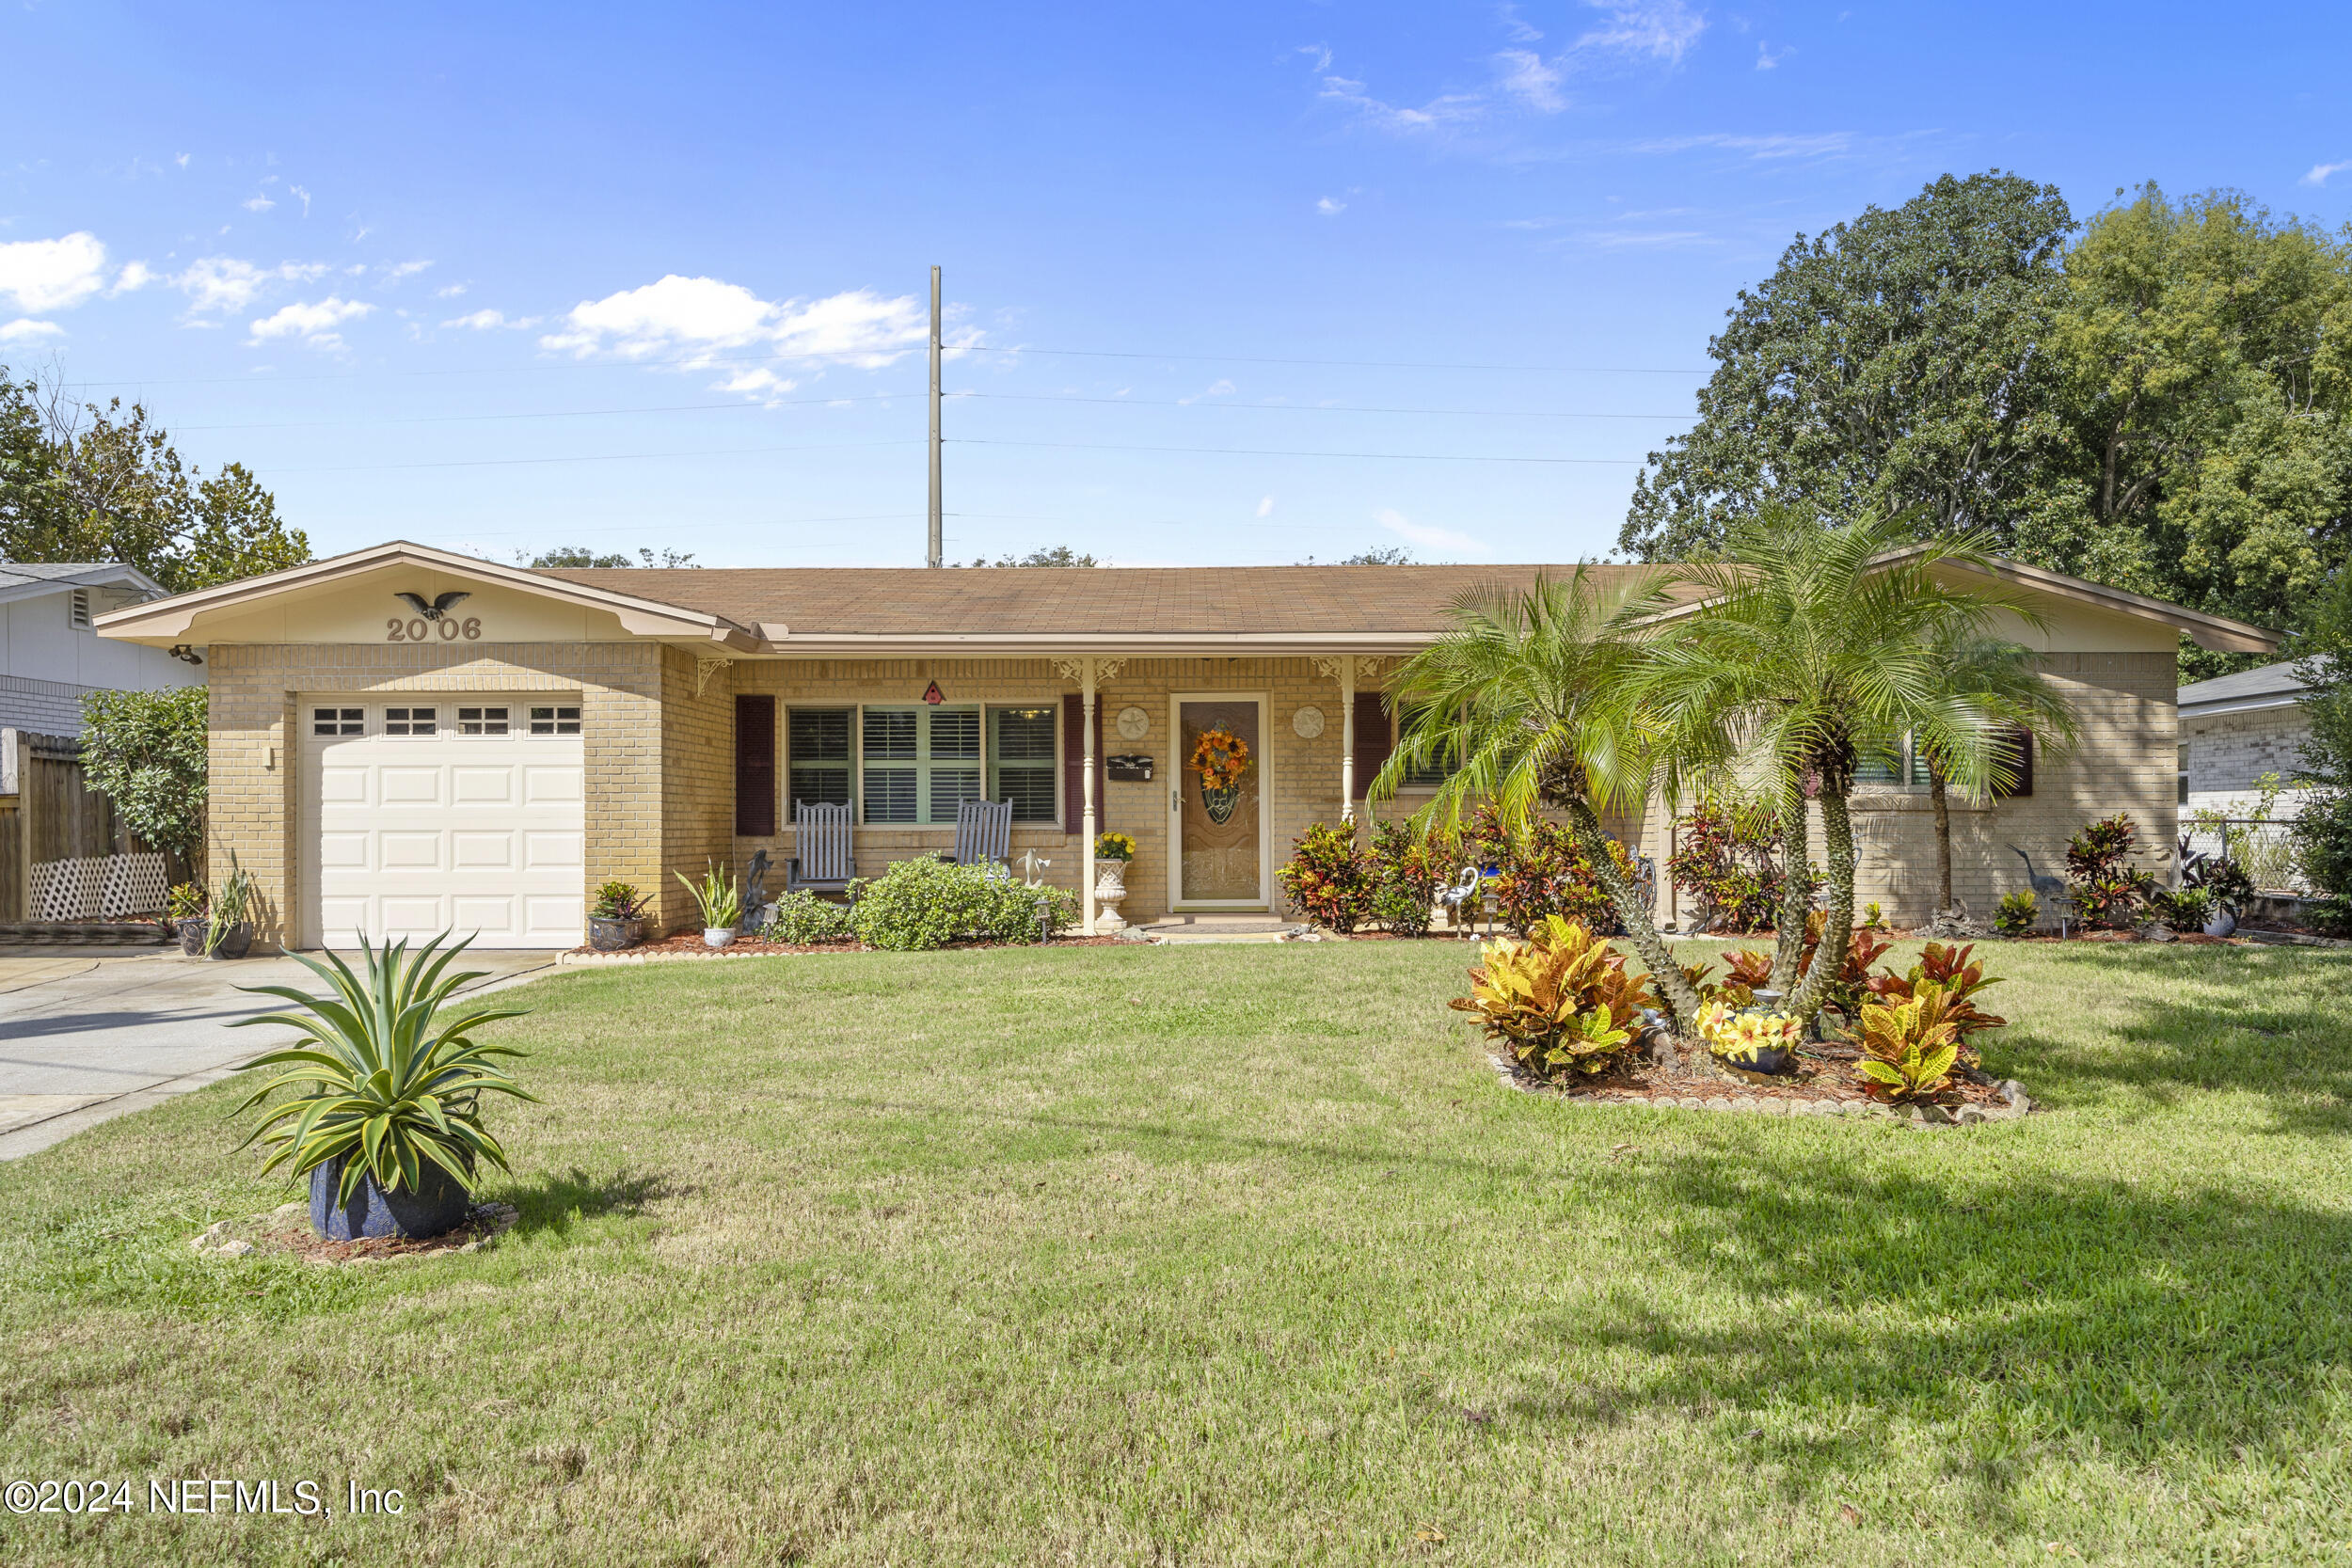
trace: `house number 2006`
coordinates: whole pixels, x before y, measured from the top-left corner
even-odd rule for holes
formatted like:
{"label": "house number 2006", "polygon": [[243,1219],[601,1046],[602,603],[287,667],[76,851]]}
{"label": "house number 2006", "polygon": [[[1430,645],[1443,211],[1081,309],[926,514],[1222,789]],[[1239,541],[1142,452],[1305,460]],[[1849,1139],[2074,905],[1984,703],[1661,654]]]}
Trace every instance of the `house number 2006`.
{"label": "house number 2006", "polygon": [[480,618],[467,618],[462,621],[447,618],[430,622],[421,618],[405,620],[398,617],[388,618],[388,642],[420,642],[430,641],[437,630],[439,641],[477,641],[481,635]]}

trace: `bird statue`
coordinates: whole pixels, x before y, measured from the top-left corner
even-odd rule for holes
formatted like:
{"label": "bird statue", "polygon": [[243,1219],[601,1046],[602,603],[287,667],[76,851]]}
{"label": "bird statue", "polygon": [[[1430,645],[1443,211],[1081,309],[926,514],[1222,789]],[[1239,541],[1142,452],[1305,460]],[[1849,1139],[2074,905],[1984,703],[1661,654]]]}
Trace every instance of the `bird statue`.
{"label": "bird statue", "polygon": [[470,596],[470,593],[460,591],[443,592],[429,603],[417,594],[404,591],[396,593],[396,596],[410,605],[421,617],[429,622],[438,622],[456,604]]}
{"label": "bird statue", "polygon": [[2067,886],[2060,879],[2037,872],[2029,854],[2014,844],[2007,846],[2020,856],[2025,864],[2030,886],[2038,900],[2043,900],[2058,913],[2062,936],[2066,933]]}

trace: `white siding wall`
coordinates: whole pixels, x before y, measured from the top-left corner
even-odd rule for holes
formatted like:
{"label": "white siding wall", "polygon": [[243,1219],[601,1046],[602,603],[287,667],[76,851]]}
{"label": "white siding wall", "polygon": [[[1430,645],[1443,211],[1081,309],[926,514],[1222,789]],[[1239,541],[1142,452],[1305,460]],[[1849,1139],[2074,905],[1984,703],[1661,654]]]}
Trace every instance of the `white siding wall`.
{"label": "white siding wall", "polygon": [[[71,588],[0,604],[0,725],[62,736],[79,732],[82,695],[100,689],[149,690],[201,683],[202,670],[173,659],[167,650],[102,639],[87,627],[74,627],[70,617]],[[90,589],[91,614],[103,613],[128,600],[108,589]]]}
{"label": "white siding wall", "polygon": [[[2185,716],[2180,721],[2181,743],[2186,750],[2190,805],[2251,806],[2259,777],[2268,771],[2293,782],[2300,768],[2300,749],[2309,733],[2309,721],[2299,705],[2201,718]],[[2300,792],[2290,791],[2280,800],[2280,814],[2290,815]]]}

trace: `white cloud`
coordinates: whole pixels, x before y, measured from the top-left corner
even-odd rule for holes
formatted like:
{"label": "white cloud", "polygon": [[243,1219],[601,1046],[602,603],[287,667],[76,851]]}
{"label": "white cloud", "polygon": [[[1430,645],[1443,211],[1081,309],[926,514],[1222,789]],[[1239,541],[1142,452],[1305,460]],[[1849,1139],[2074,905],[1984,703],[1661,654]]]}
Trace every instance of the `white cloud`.
{"label": "white cloud", "polygon": [[2325,185],[2330,177],[2338,173],[2352,169],[2352,160],[2316,165],[2302,177],[2300,182],[2316,187]]}
{"label": "white cloud", "polygon": [[1337,215],[1344,211],[1347,204],[1329,197],[1325,197],[1318,199],[1316,209],[1319,214],[1327,217]]}
{"label": "white cloud", "polygon": [[0,244],[0,295],[12,296],[21,309],[31,313],[72,308],[98,292],[104,285],[105,247],[93,234],[79,230],[61,238]]}
{"label": "white cloud", "polygon": [[1263,497],[1257,505],[1254,515],[1259,518],[1264,518],[1272,515],[1275,505],[1274,497],[1270,494]]}
{"label": "white cloud", "polygon": [[134,261],[124,265],[109,291],[109,294],[119,294],[135,291],[163,280],[145,261]]}
{"label": "white cloud", "polygon": [[1418,108],[1394,105],[1370,95],[1366,83],[1336,74],[1323,77],[1318,96],[1350,109],[1377,128],[1403,134],[1424,134],[1477,119],[1484,111],[1486,104],[1482,94],[1443,94]]}
{"label": "white cloud", "polygon": [[246,211],[256,213],[264,213],[274,209],[277,203],[265,195],[257,194],[241,204]]}
{"label": "white cloud", "polygon": [[442,327],[459,327],[480,331],[502,329],[528,329],[540,325],[541,317],[508,318],[500,310],[485,308],[441,323]]}
{"label": "white cloud", "polygon": [[169,281],[190,296],[192,312],[242,310],[272,283],[310,281],[325,275],[328,269],[325,263],[286,262],[268,270],[236,258],[211,257],[199,260]]}
{"label": "white cloud", "polygon": [[361,318],[373,311],[374,306],[331,295],[313,304],[295,303],[287,305],[270,316],[250,322],[249,346],[277,338],[298,338],[309,347],[332,350],[343,347],[341,336],[332,329],[343,323]]}
{"label": "white cloud", "polygon": [[1779,63],[1796,52],[1794,46],[1783,45],[1776,53],[1768,44],[1758,43],[1758,54],[1755,68],[1759,71],[1769,71],[1776,69]]}
{"label": "white cloud", "polygon": [[1711,134],[1654,139],[1626,145],[1624,150],[1635,153],[1667,154],[1700,149],[1716,149],[1745,153],[1756,160],[1833,156],[1853,150],[1856,140],[1851,134],[1843,132],[1810,135],[1740,135]]}
{"label": "white cloud", "polygon": [[1296,52],[1307,56],[1313,61],[1312,69],[1318,72],[1328,71],[1334,56],[1327,44],[1299,46]]}
{"label": "white cloud", "polygon": [[1524,50],[1507,50],[1495,55],[1500,85],[1505,93],[1541,113],[1557,113],[1567,105],[1559,89],[1563,74],[1558,65],[1548,63],[1537,54]]}
{"label": "white cloud", "polygon": [[184,169],[189,166],[191,155],[185,151],[175,156],[175,162],[180,168]]}
{"label": "white cloud", "polygon": [[1199,393],[1176,400],[1182,405],[1190,405],[1203,398],[1232,395],[1236,389],[1235,386],[1230,379],[1220,378]]}
{"label": "white cloud", "polygon": [[1629,5],[1612,0],[1586,0],[1589,7],[1608,12],[1608,21],[1580,37],[1576,46],[1678,62],[1706,28],[1705,16],[1691,12],[1680,0],[1646,0]]}
{"label": "white cloud", "polygon": [[1504,29],[1507,38],[1514,42],[1531,42],[1539,40],[1545,36],[1518,14],[1518,7],[1507,2],[1498,7],[1498,18]]}
{"label": "white cloud", "polygon": [[429,260],[419,260],[395,263],[387,269],[387,279],[395,281],[426,270],[435,263]]}
{"label": "white cloud", "polygon": [[302,186],[289,184],[288,192],[301,200],[303,208],[303,214],[307,218],[310,204],[310,194]]}
{"label": "white cloud", "polygon": [[[863,288],[816,299],[765,300],[742,286],[713,278],[669,275],[653,283],[579,304],[563,320],[563,330],[543,336],[540,346],[583,358],[604,353],[630,360],[679,356],[689,369],[708,367],[722,350],[758,347],[783,356],[838,358],[867,369],[885,365],[927,341],[929,312],[913,295],[885,296]],[[979,333],[966,329],[958,338],[966,346],[978,342]]]}
{"label": "white cloud", "polygon": [[452,298],[463,295],[468,291],[468,284],[460,281],[441,287],[435,292],[435,298]]}
{"label": "white cloud", "polygon": [[1402,514],[1391,509],[1382,509],[1375,514],[1375,519],[1385,530],[1408,542],[1432,550],[1446,550],[1465,554],[1484,556],[1492,554],[1491,546],[1466,534],[1447,529],[1413,523]]}
{"label": "white cloud", "polygon": [[64,328],[55,323],[30,319],[18,319],[0,325],[0,343],[29,343],[63,335]]}

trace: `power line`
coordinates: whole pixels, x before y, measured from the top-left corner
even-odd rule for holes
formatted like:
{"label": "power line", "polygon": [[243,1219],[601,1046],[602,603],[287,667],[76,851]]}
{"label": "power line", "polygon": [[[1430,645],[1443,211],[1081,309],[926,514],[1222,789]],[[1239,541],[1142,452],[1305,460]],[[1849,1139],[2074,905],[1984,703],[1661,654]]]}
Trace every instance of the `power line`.
{"label": "power line", "polygon": [[903,439],[873,442],[758,447],[663,452],[607,453],[568,456],[443,461],[376,465],[340,466],[295,468],[272,467],[260,471],[274,475],[471,467],[493,466],[525,466],[737,455],[779,452],[858,450],[919,444],[916,440]]}
{"label": "power line", "polygon": [[948,437],[949,444],[1030,448],[1351,459],[1359,460],[1438,461],[1566,465],[1642,466],[1642,460],[1533,456],[1342,451],[1028,441]]}
{"label": "power line", "polygon": [[1254,411],[1338,412],[1430,416],[1435,415],[1592,420],[1688,420],[1693,417],[1690,413],[1652,414],[1534,410],[1507,410],[1252,403],[1215,403],[1202,400],[1155,400],[1054,394],[1010,394],[967,390],[946,394],[969,400],[1099,404],[1128,406],[1223,408]]}
{"label": "power line", "polygon": [[770,407],[818,405],[912,399],[915,394],[909,392],[753,402],[739,400],[735,402],[593,409],[574,409],[533,412],[403,417],[364,420],[257,422],[175,426],[182,432],[328,428],[370,428],[380,425],[421,424],[619,416],[696,411],[757,410]]}
{"label": "power line", "polygon": [[[264,386],[282,383],[366,380],[380,377],[434,377],[532,373],[561,371],[683,367],[691,368],[789,362],[817,364],[898,358],[916,351],[918,345],[853,351],[803,351],[747,356],[697,354],[667,358],[578,359],[520,365],[326,372],[274,373],[204,377],[148,377],[73,381],[78,388],[240,385]],[[1216,364],[1221,363],[1320,367],[1470,371],[1549,374],[1645,374],[1704,377],[1711,372],[1685,368],[1502,364],[1420,361],[1387,361],[1059,349],[1033,346],[946,345],[945,355],[986,354]]]}
{"label": "power line", "polygon": [[1592,366],[1551,366],[1441,362],[1372,361],[1291,357],[1165,354],[1124,351],[1061,350],[1023,345],[1000,347],[971,345],[955,350],[959,353],[1095,357],[1190,362],[1392,369],[1455,370],[1565,374],[1648,374],[1705,376],[1712,372],[1684,369]]}

